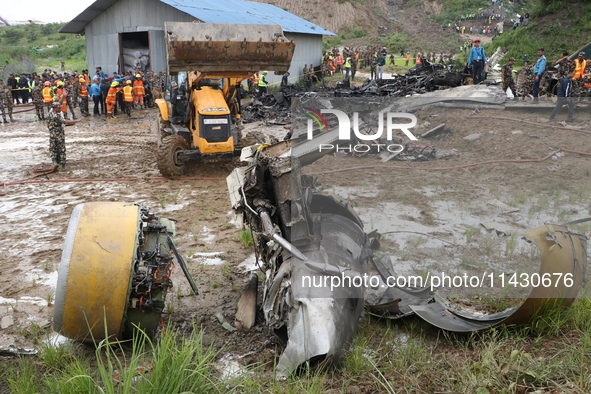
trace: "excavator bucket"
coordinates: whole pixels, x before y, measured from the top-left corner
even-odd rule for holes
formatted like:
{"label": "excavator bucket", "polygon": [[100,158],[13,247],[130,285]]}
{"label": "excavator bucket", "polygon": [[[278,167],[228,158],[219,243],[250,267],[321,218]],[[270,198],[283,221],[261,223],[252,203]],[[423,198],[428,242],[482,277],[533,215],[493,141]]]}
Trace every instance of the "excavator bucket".
{"label": "excavator bucket", "polygon": [[289,69],[296,43],[284,37],[281,25],[262,25],[176,22],[165,22],[165,28],[167,61],[169,74],[192,70],[197,70],[203,73],[238,72],[255,72],[261,70],[268,70],[283,73]]}

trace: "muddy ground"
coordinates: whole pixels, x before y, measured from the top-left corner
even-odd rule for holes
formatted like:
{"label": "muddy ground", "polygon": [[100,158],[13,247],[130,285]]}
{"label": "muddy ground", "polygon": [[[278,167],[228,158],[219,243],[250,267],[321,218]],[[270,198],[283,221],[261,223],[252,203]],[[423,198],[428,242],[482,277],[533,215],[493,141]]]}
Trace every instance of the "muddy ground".
{"label": "muddy ground", "polygon": [[[231,211],[225,178],[237,162],[226,165],[197,166],[185,177],[173,180],[161,178],[156,165],[155,109],[135,110],[132,119],[120,116],[115,119],[89,118],[66,128],[67,169],[45,176],[33,178],[33,169],[49,165],[47,127],[29,112],[16,115],[16,123],[0,125],[0,182],[6,183],[0,190],[0,253],[3,257],[0,284],[0,349],[35,349],[40,339],[50,337],[54,294],[62,245],[71,212],[76,204],[92,201],[124,201],[148,205],[160,216],[177,220],[177,247],[186,260],[202,294],[192,295],[180,269],[174,273],[174,287],[168,295],[167,318],[184,330],[190,330],[193,322],[205,329],[206,337],[241,364],[257,361],[273,361],[282,348],[261,323],[248,332],[227,332],[214,315],[221,311],[231,323],[239,295],[254,266],[254,252],[239,241],[239,221]],[[546,121],[550,109],[543,104],[532,111],[460,110],[434,108],[418,111],[419,126],[412,130],[416,136],[444,122],[448,136],[440,139],[420,139],[420,143],[441,150],[453,150],[457,154],[446,160],[380,162],[373,154],[365,157],[325,157],[304,170],[317,176],[328,192],[339,194],[356,208],[369,231],[376,229],[382,233],[380,254],[391,256],[397,274],[469,270],[481,272],[489,266],[510,274],[512,261],[536,262],[536,253],[518,237],[523,231],[549,223],[562,223],[590,215],[591,163],[589,156],[560,152],[541,162],[526,162],[522,160],[539,159],[564,146],[591,153],[591,120],[581,108],[576,115],[583,121],[571,124],[583,132]],[[283,135],[286,128],[255,123],[247,126],[261,134]],[[495,221],[513,229],[504,235],[486,231],[480,224]],[[478,310],[500,309],[497,302],[478,305]],[[476,132],[483,135],[470,143],[463,138]],[[590,235],[590,227],[584,223],[575,229]],[[517,160],[512,162],[470,165],[495,160]],[[516,209],[501,208],[495,199]],[[486,118],[493,116],[507,117],[515,120]],[[566,119],[566,113],[557,117],[558,122]]]}

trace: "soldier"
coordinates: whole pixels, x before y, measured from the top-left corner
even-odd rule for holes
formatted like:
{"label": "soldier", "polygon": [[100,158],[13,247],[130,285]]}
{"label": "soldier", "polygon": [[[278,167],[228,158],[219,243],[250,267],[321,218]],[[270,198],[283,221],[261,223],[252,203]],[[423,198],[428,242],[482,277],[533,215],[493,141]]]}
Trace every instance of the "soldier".
{"label": "soldier", "polygon": [[32,97],[36,112],[37,115],[39,120],[43,120],[45,119],[44,115],[44,111],[43,107],[44,103],[43,97],[42,88],[40,81],[37,81],[34,86],[31,93],[32,93]]}
{"label": "soldier", "polygon": [[527,97],[532,91],[534,83],[534,80],[533,65],[528,65],[530,66],[523,67],[522,69],[525,73],[523,85],[523,98]]}
{"label": "soldier", "polygon": [[[3,123],[8,123],[6,116],[7,101],[5,93],[5,87],[1,78],[0,80],[0,110],[2,113]],[[10,96],[10,100],[12,100],[12,93]]]}
{"label": "soldier", "polygon": [[353,58],[351,61],[351,79],[354,80],[357,68],[358,63],[358,59],[357,58]]}
{"label": "soldier", "polygon": [[80,99],[80,109],[82,116],[90,116],[88,104],[89,103],[88,90],[86,83],[86,81],[84,78],[80,78],[78,82],[79,82],[78,96]]}
{"label": "soldier", "polygon": [[66,159],[65,132],[64,131],[65,120],[61,108],[61,103],[57,100],[52,103],[52,108],[49,112],[47,118],[47,125],[49,130],[50,140],[50,155],[55,170],[57,170],[59,164],[61,163],[63,169],[65,169]]}
{"label": "soldier", "polygon": [[553,65],[557,68],[559,75],[560,79],[567,75],[571,71],[569,70],[574,70],[575,68],[574,62],[568,59],[569,55],[568,52],[564,51],[562,57],[555,61]]}
{"label": "soldier", "polygon": [[509,87],[514,97],[517,97],[514,80],[512,75],[513,71],[513,67],[515,60],[513,57],[510,57],[509,62],[502,67],[501,71],[503,87],[503,91],[505,92]]}
{"label": "soldier", "polygon": [[[67,79],[66,79],[64,83],[64,88],[66,99],[67,106],[72,114],[72,119],[75,120],[77,119],[75,115],[74,108],[74,100],[78,98],[74,94],[74,87],[69,83]],[[64,112],[66,118],[67,120],[67,108]]]}
{"label": "soldier", "polygon": [[14,104],[12,100],[13,99],[13,95],[12,86],[10,85],[6,85],[8,86],[4,89],[3,94],[7,111],[11,122],[14,122],[13,113],[13,104]]}
{"label": "soldier", "polygon": [[[78,78],[74,75],[74,77],[71,81],[73,96],[73,104],[74,108],[78,107],[78,98],[80,97],[79,92],[80,94],[80,82]],[[83,81],[84,83],[84,78]]]}

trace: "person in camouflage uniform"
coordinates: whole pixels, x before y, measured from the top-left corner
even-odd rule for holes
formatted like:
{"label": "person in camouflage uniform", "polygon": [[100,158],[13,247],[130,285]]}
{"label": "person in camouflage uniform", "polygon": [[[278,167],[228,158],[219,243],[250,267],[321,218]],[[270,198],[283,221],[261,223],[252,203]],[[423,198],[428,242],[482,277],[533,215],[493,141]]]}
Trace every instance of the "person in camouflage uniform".
{"label": "person in camouflage uniform", "polygon": [[569,73],[570,71],[575,69],[575,65],[574,62],[568,59],[569,55],[568,52],[564,51],[562,57],[556,61],[555,61],[553,65],[557,68],[559,76],[559,79],[561,79]]}
{"label": "person in camouflage uniform", "polygon": [[[72,119],[75,120],[77,119],[74,110],[74,101],[77,100],[77,95],[75,96],[74,88],[72,84],[70,84],[66,79],[64,82],[64,88],[66,92],[67,96],[66,95],[67,106],[72,114]],[[66,120],[67,118],[67,110],[65,114]]]}
{"label": "person in camouflage uniform", "polygon": [[[0,93],[4,98],[6,111],[8,114],[11,122],[14,122],[13,113],[13,101],[12,88],[14,88],[10,85],[7,85],[7,87],[3,89],[2,93]],[[6,124],[6,120],[4,117],[4,111],[3,114],[4,121]]]}
{"label": "person in camouflage uniform", "polygon": [[[6,110],[7,106],[6,97],[4,92],[6,88],[5,87],[3,83],[3,80],[0,79],[0,110],[2,114],[3,122],[7,124],[6,114]],[[11,98],[12,100],[12,96],[11,94]]]}
{"label": "person in camouflage uniform", "polygon": [[503,86],[503,91],[505,92],[510,89],[514,97],[517,97],[516,89],[515,84],[512,73],[513,73],[513,67],[515,60],[512,56],[509,60],[501,69],[502,80]]}
{"label": "person in camouflage uniform", "polygon": [[58,101],[54,101],[51,109],[47,116],[47,125],[49,130],[50,142],[49,152],[55,170],[58,166],[61,162],[62,169],[65,169],[66,159],[65,132],[64,132],[65,119],[60,107],[62,106]]}
{"label": "person in camouflage uniform", "polygon": [[523,86],[523,95],[522,93],[523,98],[527,97],[527,95],[531,93],[533,89],[534,81],[533,65],[529,65],[522,68],[522,69],[524,73],[524,78],[522,86]]}
{"label": "person in camouflage uniform", "polygon": [[358,59],[354,57],[352,57],[351,62],[351,79],[354,80],[356,74],[358,63]]}
{"label": "person in camouflage uniform", "polygon": [[44,103],[42,91],[42,86],[40,82],[41,81],[37,81],[31,92],[33,102],[35,106],[36,113],[39,120],[45,120],[44,111]]}
{"label": "person in camouflage uniform", "polygon": [[80,84],[78,78],[74,78],[71,83],[74,96],[73,97],[73,107],[75,108],[79,106],[78,103],[78,99],[81,87],[80,88]]}

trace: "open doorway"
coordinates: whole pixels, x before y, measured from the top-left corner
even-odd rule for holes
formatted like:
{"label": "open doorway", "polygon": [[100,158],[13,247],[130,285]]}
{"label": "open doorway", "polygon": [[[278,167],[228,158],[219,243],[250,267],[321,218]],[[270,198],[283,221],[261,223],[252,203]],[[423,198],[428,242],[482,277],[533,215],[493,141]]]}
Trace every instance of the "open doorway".
{"label": "open doorway", "polygon": [[151,61],[150,60],[149,38],[148,31],[140,32],[120,33],[120,59],[119,63],[120,67],[120,72],[125,73],[130,72],[135,73],[136,69],[139,69],[143,72],[150,70]]}

